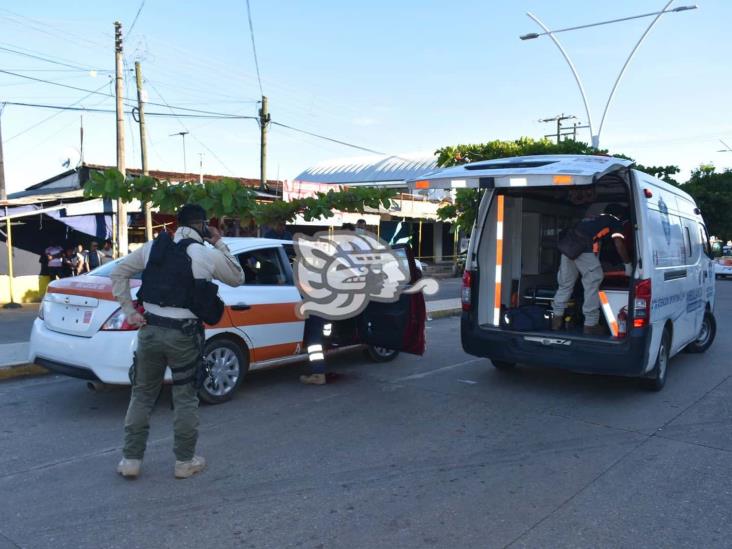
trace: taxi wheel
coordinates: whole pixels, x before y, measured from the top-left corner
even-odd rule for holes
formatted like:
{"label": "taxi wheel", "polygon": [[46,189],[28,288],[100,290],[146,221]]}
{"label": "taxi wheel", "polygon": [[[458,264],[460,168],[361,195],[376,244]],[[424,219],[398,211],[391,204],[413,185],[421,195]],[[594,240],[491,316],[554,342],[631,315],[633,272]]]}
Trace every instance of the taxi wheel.
{"label": "taxi wheel", "polygon": [[366,348],[365,352],[368,358],[375,362],[388,362],[393,360],[399,355],[399,351],[382,347],[374,346],[370,345]]}
{"label": "taxi wheel", "polygon": [[245,349],[243,350],[241,345],[228,339],[215,339],[207,342],[204,351],[204,356],[209,362],[212,375],[205,380],[198,393],[201,400],[210,404],[216,404],[225,402],[231,399],[240,385],[249,368],[248,354]]}

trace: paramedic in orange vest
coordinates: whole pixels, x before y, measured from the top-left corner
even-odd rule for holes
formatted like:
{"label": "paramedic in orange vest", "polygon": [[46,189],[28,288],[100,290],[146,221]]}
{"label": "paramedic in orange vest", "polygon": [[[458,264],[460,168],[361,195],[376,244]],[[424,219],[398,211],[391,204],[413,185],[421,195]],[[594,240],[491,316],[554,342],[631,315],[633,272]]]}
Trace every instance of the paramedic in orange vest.
{"label": "paramedic in orange vest", "polygon": [[632,274],[631,260],[624,241],[623,230],[623,221],[628,219],[627,209],[619,204],[609,204],[601,215],[584,219],[559,239],[558,247],[562,253],[560,267],[558,274],[558,288],[553,301],[552,330],[559,330],[563,327],[565,309],[572,294],[577,278],[581,276],[584,289],[584,302],[583,306],[584,324],[583,333],[589,335],[605,335],[605,329],[599,325],[600,307],[599,291],[604,275],[598,256],[602,242],[608,238],[612,239],[617,252],[625,266],[625,272],[628,277]]}

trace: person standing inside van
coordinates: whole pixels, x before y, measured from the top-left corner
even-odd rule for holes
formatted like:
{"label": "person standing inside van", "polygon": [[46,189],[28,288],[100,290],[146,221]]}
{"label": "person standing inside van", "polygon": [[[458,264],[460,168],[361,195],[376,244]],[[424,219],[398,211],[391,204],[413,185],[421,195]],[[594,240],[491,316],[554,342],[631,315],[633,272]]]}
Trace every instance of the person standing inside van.
{"label": "person standing inside van", "polygon": [[581,276],[584,292],[584,302],[583,306],[584,324],[583,333],[587,335],[605,335],[605,329],[599,325],[601,303],[599,296],[600,286],[604,278],[603,270],[598,256],[602,243],[610,238],[625,267],[625,272],[628,277],[632,274],[631,260],[624,242],[623,229],[623,221],[628,219],[627,209],[619,204],[609,204],[601,215],[586,218],[560,236],[557,247],[561,253],[561,260],[558,275],[558,288],[553,301],[552,330],[559,330],[563,327],[565,310],[570,299],[578,276]]}

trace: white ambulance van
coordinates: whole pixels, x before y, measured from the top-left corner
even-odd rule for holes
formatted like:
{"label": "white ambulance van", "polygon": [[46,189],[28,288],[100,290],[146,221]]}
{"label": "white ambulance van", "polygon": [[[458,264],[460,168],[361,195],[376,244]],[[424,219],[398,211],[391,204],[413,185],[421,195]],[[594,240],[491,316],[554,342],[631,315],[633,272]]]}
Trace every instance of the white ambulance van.
{"label": "white ambulance van", "polygon": [[[461,334],[463,348],[470,354],[491,359],[495,367],[506,370],[520,363],[551,366],[583,372],[639,377],[646,388],[659,391],[665,383],[669,358],[682,351],[702,353],[712,344],[717,329],[714,316],[715,287],[714,264],[707,230],[700,212],[691,197],[680,189],[632,168],[632,161],[606,156],[559,155],[515,157],[472,163],[433,172],[409,183],[413,189],[452,189],[471,188],[484,190],[470,241],[463,280]],[[623,231],[632,262],[632,275],[628,277],[613,245],[605,245],[597,252],[605,274],[600,290],[602,305],[601,323],[607,326],[607,335],[582,335],[582,287],[579,278],[565,318],[565,325],[561,331],[551,331],[551,310],[560,258],[556,243],[561,233],[585,218],[601,214],[608,204],[621,204],[630,214]]]}

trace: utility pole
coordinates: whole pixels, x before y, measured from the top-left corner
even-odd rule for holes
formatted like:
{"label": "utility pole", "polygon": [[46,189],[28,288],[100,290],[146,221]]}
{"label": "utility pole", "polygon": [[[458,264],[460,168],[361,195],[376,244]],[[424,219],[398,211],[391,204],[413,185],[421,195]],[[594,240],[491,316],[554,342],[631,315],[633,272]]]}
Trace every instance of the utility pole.
{"label": "utility pole", "polygon": [[557,144],[559,144],[562,138],[566,138],[572,135],[572,139],[576,140],[577,129],[588,128],[588,125],[581,125],[576,121],[571,128],[562,125],[563,120],[569,120],[576,119],[576,116],[570,115],[564,115],[563,113],[554,117],[539,120],[539,122],[545,123],[552,122],[556,122],[556,133],[547,134],[543,137],[552,137],[556,139]]}
{"label": "utility pole", "polygon": [[4,104],[0,104],[0,201],[4,201],[7,200],[7,194],[4,171],[4,161],[2,141],[2,133],[1,129],[2,123],[2,112],[4,108]]}
{"label": "utility pole", "polygon": [[[115,84],[116,106],[116,130],[117,152],[117,168],[124,178],[126,178],[125,152],[125,137],[123,103],[123,47],[121,26],[121,22],[115,22],[115,67],[116,71]],[[117,255],[122,256],[126,255],[128,251],[128,239],[127,208],[125,203],[121,199],[117,199]]]}
{"label": "utility pole", "polygon": [[199,155],[199,184],[203,186],[203,159],[204,153],[198,153]]}
{"label": "utility pole", "polygon": [[[139,122],[142,175],[145,176],[149,175],[147,160],[146,127],[145,124],[143,91],[142,84],[143,80],[140,63],[136,60],[135,65],[136,85],[137,89],[138,109]],[[149,202],[144,202],[142,205],[145,222],[145,235],[146,241],[153,240],[152,218]]]}
{"label": "utility pole", "polygon": [[182,136],[183,158],[184,169],[183,172],[185,174],[187,174],[187,162],[186,155],[185,136],[190,133],[187,131],[183,131],[172,134],[169,135],[172,136]]}
{"label": "utility pole", "polygon": [[261,134],[260,165],[260,191],[264,191],[266,188],[266,173],[267,151],[267,132],[271,117],[268,110],[268,99],[266,96],[262,96],[262,105],[259,111],[260,121],[259,119]]}

